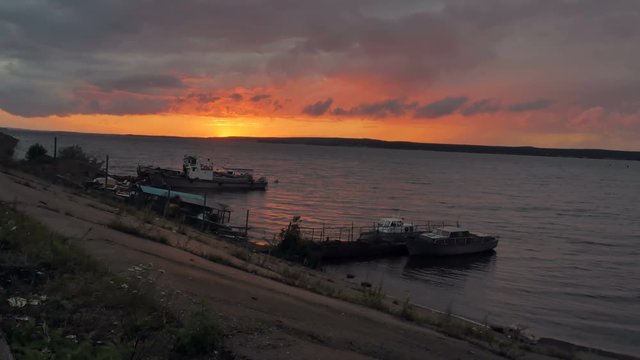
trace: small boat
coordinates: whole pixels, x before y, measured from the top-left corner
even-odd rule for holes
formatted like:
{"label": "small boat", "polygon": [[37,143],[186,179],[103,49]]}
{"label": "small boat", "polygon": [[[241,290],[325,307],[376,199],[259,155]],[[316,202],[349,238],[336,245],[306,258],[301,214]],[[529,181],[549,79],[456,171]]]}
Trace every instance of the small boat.
{"label": "small boat", "polygon": [[262,177],[255,179],[252,173],[252,169],[242,168],[214,167],[209,159],[205,160],[199,158],[195,156],[185,155],[183,162],[183,171],[150,167],[138,167],[138,177],[144,180],[152,186],[167,188],[190,189],[208,190],[212,191],[217,190],[265,190],[268,183],[266,178]]}
{"label": "small boat", "polygon": [[415,226],[411,223],[405,223],[403,218],[397,217],[390,217],[388,218],[383,218],[378,221],[372,230],[361,233],[358,239],[360,241],[376,242],[382,241],[403,242],[407,240],[405,238],[417,236],[419,232]]}
{"label": "small boat", "polygon": [[498,236],[473,233],[464,228],[451,226],[437,227],[433,231],[421,233],[418,237],[407,238],[406,246],[410,255],[420,255],[443,256],[479,253],[493,250],[498,244]]}

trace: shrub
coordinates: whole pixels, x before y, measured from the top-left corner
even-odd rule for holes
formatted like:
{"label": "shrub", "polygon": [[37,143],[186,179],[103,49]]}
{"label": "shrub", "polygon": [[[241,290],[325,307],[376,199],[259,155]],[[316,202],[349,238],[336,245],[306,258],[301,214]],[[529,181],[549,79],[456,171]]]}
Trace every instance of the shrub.
{"label": "shrub", "polygon": [[220,348],[222,343],[223,331],[221,326],[217,319],[215,318],[203,307],[189,316],[184,323],[184,327],[179,330],[174,349],[175,352],[189,356],[193,356],[209,354]]}
{"label": "shrub", "polygon": [[63,159],[83,160],[85,161],[90,159],[87,155],[79,145],[73,145],[67,147],[61,148],[58,153],[60,158]]}
{"label": "shrub", "polygon": [[295,215],[286,229],[282,229],[280,235],[280,241],[277,247],[276,254],[290,260],[299,262],[307,266],[314,268],[318,266],[320,262],[318,257],[314,250],[314,244],[311,240],[304,239],[300,230],[300,217]]}
{"label": "shrub", "polygon": [[143,238],[160,243],[165,244],[169,244],[169,240],[165,237],[159,234],[153,234],[146,230],[142,227],[136,227],[122,222],[120,218],[114,218],[107,226],[115,230],[138,237]]}
{"label": "shrub", "polygon": [[360,301],[363,305],[379,310],[384,311],[388,311],[388,308],[384,302],[386,296],[382,289],[382,283],[380,283],[377,288],[373,288],[367,287],[363,288],[361,296]]}
{"label": "shrub", "polygon": [[30,161],[34,160],[38,160],[43,158],[47,155],[47,150],[41,144],[37,143],[31,146],[30,146],[26,154],[26,159]]}
{"label": "shrub", "polygon": [[418,319],[418,315],[413,305],[410,303],[409,298],[406,298],[402,305],[401,311],[400,312],[400,316],[405,319],[409,321],[417,321]]}

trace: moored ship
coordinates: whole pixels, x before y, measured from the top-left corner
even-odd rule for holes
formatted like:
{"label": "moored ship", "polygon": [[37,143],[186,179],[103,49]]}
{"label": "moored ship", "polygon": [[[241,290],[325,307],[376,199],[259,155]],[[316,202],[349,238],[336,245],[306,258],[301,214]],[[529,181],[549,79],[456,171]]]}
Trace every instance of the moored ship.
{"label": "moored ship", "polygon": [[461,255],[485,252],[493,250],[498,244],[498,236],[471,233],[465,228],[450,226],[443,226],[435,229],[429,232],[425,232],[416,237],[408,238],[406,243],[409,255],[442,256]]}
{"label": "moored ship", "polygon": [[417,236],[419,232],[416,225],[415,227],[412,223],[406,223],[401,217],[391,217],[387,218],[382,218],[377,222],[372,230],[366,231],[361,233],[358,239],[360,241],[372,242],[381,241],[404,242],[409,237]]}
{"label": "moored ship", "polygon": [[268,184],[266,178],[262,177],[255,179],[252,173],[252,169],[244,168],[237,168],[221,167],[215,168],[209,159],[203,160],[195,156],[185,155],[183,162],[183,172],[174,170],[148,166],[138,166],[138,177],[152,186],[167,188],[194,189],[207,191],[230,190],[265,190]]}

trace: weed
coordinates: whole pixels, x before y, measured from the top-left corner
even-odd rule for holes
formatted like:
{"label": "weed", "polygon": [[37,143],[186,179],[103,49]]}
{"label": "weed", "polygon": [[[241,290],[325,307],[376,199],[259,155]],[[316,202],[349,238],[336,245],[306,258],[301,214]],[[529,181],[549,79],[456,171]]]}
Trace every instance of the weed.
{"label": "weed", "polygon": [[298,287],[320,294],[333,297],[341,297],[342,295],[340,290],[328,284],[322,279],[313,279],[300,269],[295,269],[286,265],[277,271],[282,277],[281,281],[292,286]]}
{"label": "weed", "polygon": [[221,347],[223,333],[222,328],[217,318],[213,317],[210,312],[203,307],[188,316],[184,323],[184,327],[179,330],[174,348],[177,353],[189,356],[196,356],[209,354]]}
{"label": "weed", "polygon": [[419,319],[417,312],[415,310],[414,306],[410,303],[410,299],[407,297],[403,303],[399,315],[403,318],[409,321],[417,322]]}
{"label": "weed", "polygon": [[251,262],[253,253],[244,248],[236,247],[237,248],[233,248],[230,252],[231,255],[239,259],[244,261]]}
{"label": "weed", "polygon": [[125,223],[118,217],[117,217],[108,224],[108,227],[118,231],[153,241],[164,244],[170,244],[167,238],[161,235],[157,234],[152,234],[146,231],[144,228],[132,226]]}
{"label": "weed", "polygon": [[112,275],[99,263],[70,241],[0,202],[0,235],[3,250],[0,254],[0,282],[5,296],[29,299],[28,306],[12,307],[6,302],[0,302],[0,311],[3,315],[2,327],[16,358],[114,359],[167,358],[174,347],[178,334],[184,332],[178,320],[160,309],[153,297],[154,290],[149,284],[149,277],[142,273],[137,277],[139,281],[128,281]]}
{"label": "weed", "polygon": [[242,270],[246,270],[245,268],[233,262],[229,259],[223,256],[216,254],[210,253],[201,255],[193,253],[196,255],[202,256],[204,258],[210,261],[220,264],[236,268]]}
{"label": "weed", "polygon": [[382,289],[382,282],[376,288],[368,287],[363,288],[360,299],[360,303],[366,306],[371,307],[383,311],[388,312],[389,310],[388,306],[383,302],[386,296]]}

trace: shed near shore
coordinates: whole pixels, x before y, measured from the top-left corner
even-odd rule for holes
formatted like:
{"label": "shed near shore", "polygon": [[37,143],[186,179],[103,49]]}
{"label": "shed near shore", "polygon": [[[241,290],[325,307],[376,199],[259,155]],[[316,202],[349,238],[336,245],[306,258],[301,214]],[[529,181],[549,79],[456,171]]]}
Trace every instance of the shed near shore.
{"label": "shed near shore", "polygon": [[170,201],[177,201],[181,206],[187,212],[189,216],[196,216],[204,210],[206,213],[214,215],[217,222],[222,223],[230,221],[230,215],[231,211],[227,209],[226,205],[207,200],[203,195],[189,193],[159,188],[143,185],[139,185],[138,187],[145,200],[157,201],[163,199],[161,206],[164,207],[165,199],[169,198]]}

